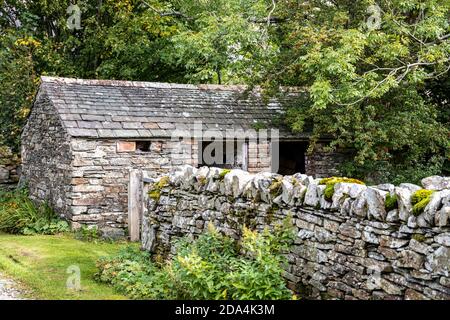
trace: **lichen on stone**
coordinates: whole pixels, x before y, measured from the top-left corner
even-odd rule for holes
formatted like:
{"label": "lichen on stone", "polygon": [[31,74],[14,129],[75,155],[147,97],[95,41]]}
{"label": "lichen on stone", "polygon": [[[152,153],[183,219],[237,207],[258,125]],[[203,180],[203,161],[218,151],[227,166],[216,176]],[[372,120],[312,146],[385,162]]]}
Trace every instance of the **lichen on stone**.
{"label": "lichen on stone", "polygon": [[427,239],[426,238],[424,235],[420,234],[413,234],[411,238],[419,242],[423,242]]}
{"label": "lichen on stone", "polygon": [[169,176],[164,176],[156,183],[156,187],[159,189],[161,189],[169,185],[170,181],[170,180]]}
{"label": "lichen on stone", "polygon": [[201,186],[202,186],[206,185],[207,181],[207,178],[203,176],[199,176],[201,177],[198,177],[198,181]]}
{"label": "lichen on stone", "polygon": [[353,183],[360,184],[364,185],[365,183],[357,179],[344,177],[330,177],[328,178],[324,178],[319,181],[319,185],[326,185],[326,187],[324,191],[324,197],[327,201],[331,201],[332,198],[334,194],[334,185],[341,182],[348,183]]}
{"label": "lichen on stone", "polygon": [[411,204],[413,205],[412,212],[414,216],[418,216],[423,212],[425,208],[431,200],[431,196],[434,192],[434,190],[430,190],[422,189],[413,193],[411,197]]}
{"label": "lichen on stone", "polygon": [[158,181],[153,184],[152,185],[148,193],[149,197],[154,200],[157,201],[159,201],[161,195],[161,191],[162,189],[170,184],[170,180],[169,176],[162,176]]}
{"label": "lichen on stone", "polygon": [[269,191],[272,196],[275,197],[281,194],[282,190],[282,179],[280,178],[276,178],[271,184],[269,187]]}
{"label": "lichen on stone", "polygon": [[153,189],[155,190],[150,190],[148,194],[150,198],[156,201],[159,201],[161,195],[161,191],[157,189]]}

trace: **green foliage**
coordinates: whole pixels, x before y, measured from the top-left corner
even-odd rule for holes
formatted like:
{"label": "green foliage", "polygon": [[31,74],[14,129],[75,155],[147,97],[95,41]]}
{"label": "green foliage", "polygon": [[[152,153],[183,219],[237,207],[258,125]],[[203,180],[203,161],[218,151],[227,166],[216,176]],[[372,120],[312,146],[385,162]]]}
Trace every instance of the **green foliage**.
{"label": "green foliage", "polygon": [[319,181],[319,185],[326,185],[326,187],[324,191],[324,196],[326,200],[331,201],[332,198],[334,194],[334,187],[336,183],[342,183],[340,182],[348,183],[365,184],[365,183],[357,179],[344,177],[330,177],[328,178],[324,178]]}
{"label": "green foliage", "polygon": [[308,92],[308,97],[291,106],[287,114],[287,123],[295,132],[312,130],[313,145],[320,137],[331,137],[329,150],[344,147],[353,151],[353,157],[344,167],[342,174],[361,178],[371,182],[416,182],[427,175],[442,174],[448,164],[450,145],[447,110],[449,91],[442,88],[443,81],[448,77],[450,46],[448,15],[450,2],[437,0],[385,1],[376,1],[380,8],[380,29],[369,29],[366,23],[371,15],[367,10],[375,1],[329,1],[314,0],[299,4],[296,0],[279,2],[274,15],[288,20],[282,25],[282,32],[272,31],[280,36],[280,52],[260,81],[271,89],[280,85],[294,85],[302,87]]}
{"label": "green foliage", "polygon": [[379,28],[369,28],[367,22],[374,15],[367,11],[373,0],[352,1],[294,0],[277,1],[263,0],[106,0],[98,2],[80,1],[82,12],[82,30],[71,31],[67,27],[67,0],[35,0],[31,1],[5,0],[0,8],[0,145],[7,145],[18,153],[20,133],[27,118],[41,75],[51,75],[90,78],[156,81],[263,85],[267,95],[280,95],[279,86],[299,86],[307,92],[299,101],[288,104],[285,122],[294,132],[311,131],[311,149],[321,136],[331,138],[327,149],[347,148],[353,157],[341,167],[341,174],[360,178],[368,182],[417,182],[425,176],[450,173],[449,105],[450,27],[448,22],[449,0],[375,1],[381,9]]}
{"label": "green foliage", "polygon": [[414,192],[411,198],[411,204],[413,205],[413,209],[412,211],[413,215],[417,216],[421,214],[430,201],[431,200],[431,196],[434,192],[435,191],[431,190],[422,189],[415,192]]}
{"label": "green foliage", "polygon": [[219,299],[291,299],[291,293],[286,287],[282,274],[283,270],[281,266],[285,261],[282,255],[288,248],[294,237],[292,229],[288,227],[289,223],[285,221],[283,225],[278,225],[273,232],[266,230],[260,233],[244,228],[242,242],[239,244],[218,232],[210,224],[208,233],[203,234],[193,242],[184,237],[177,244],[177,254],[172,260],[162,264],[152,263],[148,254],[134,250],[127,250],[116,256],[100,260],[98,264],[99,271],[96,275],[97,280],[112,284],[118,291],[126,294],[135,299]]}
{"label": "green foliage", "polygon": [[100,236],[98,228],[96,225],[81,225],[81,227],[74,231],[74,237],[79,240],[89,242],[94,242],[98,240],[99,240]]}
{"label": "green foliage", "polygon": [[33,201],[29,199],[26,191],[22,190],[0,193],[0,231],[8,233],[29,235],[36,234],[42,234],[46,235],[51,234],[55,234],[69,231],[69,226],[67,222],[60,220],[57,216],[47,204],[36,205]]}
{"label": "green foliage", "polygon": [[275,42],[270,40],[266,29],[263,23],[259,24],[253,21],[263,21],[267,18],[268,10],[268,2],[264,0],[207,0],[201,1],[177,0],[172,2],[179,11],[184,13],[189,22],[178,25],[178,31],[171,39],[172,46],[165,52],[166,63],[172,65],[183,66],[187,72],[185,76],[188,82],[203,83],[241,83],[250,80],[253,76],[261,74],[268,62],[272,60],[277,50]]}
{"label": "green foliage", "polygon": [[387,212],[398,208],[398,202],[397,195],[391,195],[389,192],[386,196],[385,203],[385,208]]}

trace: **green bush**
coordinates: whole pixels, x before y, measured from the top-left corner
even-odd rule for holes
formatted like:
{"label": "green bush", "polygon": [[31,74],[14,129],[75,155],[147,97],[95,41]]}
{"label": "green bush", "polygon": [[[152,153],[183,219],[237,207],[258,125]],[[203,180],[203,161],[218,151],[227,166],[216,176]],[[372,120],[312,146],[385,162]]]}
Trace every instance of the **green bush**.
{"label": "green bush", "polygon": [[191,243],[186,237],[177,242],[177,255],[170,261],[159,264],[151,262],[150,255],[146,253],[131,249],[121,252],[118,256],[101,259],[97,264],[99,270],[95,277],[99,281],[109,283],[119,291],[135,299],[180,299],[209,300],[232,299],[236,300],[247,299],[289,299],[293,297],[282,276],[282,265],[285,261],[282,255],[288,248],[293,238],[293,231],[285,223],[272,232],[266,230],[260,233],[244,228],[242,241],[239,243],[219,233],[210,224],[209,231]]}
{"label": "green bush", "polygon": [[57,216],[47,204],[38,205],[29,199],[27,192],[24,190],[16,190],[18,191],[6,192],[0,192],[0,231],[8,233],[29,235],[34,234],[55,234],[69,231],[69,226],[67,222],[60,219]]}

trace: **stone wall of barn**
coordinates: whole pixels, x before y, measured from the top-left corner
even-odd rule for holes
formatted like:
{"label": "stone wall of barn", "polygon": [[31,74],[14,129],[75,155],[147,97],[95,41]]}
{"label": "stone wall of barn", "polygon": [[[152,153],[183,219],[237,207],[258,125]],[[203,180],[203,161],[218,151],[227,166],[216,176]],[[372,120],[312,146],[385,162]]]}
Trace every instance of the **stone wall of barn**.
{"label": "stone wall of barn", "polygon": [[22,135],[22,156],[21,154],[22,165],[21,184],[28,186],[30,197],[33,199],[48,202],[55,210],[63,216],[70,218],[70,206],[67,195],[70,190],[71,155],[70,140],[65,130],[62,126],[61,122],[56,111],[46,95],[39,94],[27,124]]}
{"label": "stone wall of barn", "polygon": [[180,143],[176,141],[164,140],[156,140],[146,141],[145,151],[139,150],[139,142],[133,141],[122,141],[113,139],[99,140],[88,140],[80,138],[72,138],[71,145],[73,156],[71,176],[69,184],[71,188],[68,198],[68,202],[71,208],[72,221],[75,228],[81,225],[97,225],[104,236],[116,238],[125,236],[128,214],[128,189],[130,169],[144,169],[151,178],[166,173],[174,166],[185,164],[195,164],[196,156],[185,155],[180,147],[190,148],[191,144],[185,141]]}
{"label": "stone wall of barn", "polygon": [[15,154],[9,149],[5,147],[0,147],[0,189],[10,189],[14,188],[17,184],[19,180],[20,170],[20,160],[19,156]]}
{"label": "stone wall of barn", "polygon": [[324,151],[324,143],[317,143],[317,144],[313,153],[305,155],[305,170],[306,174],[316,177],[340,176],[338,168],[344,161],[349,159],[348,152],[343,151],[339,150],[332,152]]}
{"label": "stone wall of barn", "polygon": [[[151,185],[142,225],[142,247],[164,257],[174,253],[174,239],[184,236],[194,237],[205,231],[209,222],[213,223],[218,230],[236,239],[240,239],[242,226],[246,225],[259,230],[270,228],[287,217],[291,220],[296,236],[295,241],[287,257],[289,262],[285,274],[289,288],[305,297],[328,299],[450,299],[450,178],[432,177],[422,180],[423,187],[410,184],[368,186],[351,183],[337,183],[331,200],[326,200],[324,194],[325,185],[321,185],[319,180],[305,175],[281,176],[267,173],[254,175],[237,169],[227,173],[221,169],[204,167],[199,169],[184,165],[166,176],[155,180]],[[412,215],[411,194],[422,188],[436,190],[422,213],[418,216]],[[397,195],[397,209],[386,210],[385,201],[387,194]]]}
{"label": "stone wall of barn", "polygon": [[[128,195],[129,173],[130,169],[141,169],[147,172],[150,177],[156,177],[169,172],[171,168],[186,164],[197,166],[198,160],[198,143],[193,140],[172,141],[168,139],[139,141],[129,140],[88,140],[80,138],[72,138],[71,143],[72,156],[73,158],[70,184],[71,188],[68,197],[73,225],[77,228],[81,225],[97,225],[106,236],[114,238],[124,236],[127,225],[128,211]],[[263,165],[270,166],[270,162],[262,162],[257,159],[254,163],[250,159],[256,158],[262,148],[268,148],[268,145],[258,146],[249,148],[249,161],[255,170],[261,170]],[[139,150],[139,143],[148,143],[146,151]]]}

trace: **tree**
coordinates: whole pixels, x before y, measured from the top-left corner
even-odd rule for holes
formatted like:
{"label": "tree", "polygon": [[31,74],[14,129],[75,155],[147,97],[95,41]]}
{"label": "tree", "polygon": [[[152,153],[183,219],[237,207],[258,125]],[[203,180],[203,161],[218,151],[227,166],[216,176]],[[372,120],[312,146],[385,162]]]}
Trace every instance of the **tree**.
{"label": "tree", "polygon": [[[305,87],[310,95],[308,99],[289,110],[287,120],[294,131],[302,131],[306,122],[313,125],[313,142],[321,136],[327,135],[333,138],[329,148],[343,147],[354,149],[355,158],[342,168],[346,174],[368,178],[374,181],[400,180],[415,181],[426,175],[440,173],[449,154],[449,126],[437,120],[442,109],[424,91],[430,81],[440,83],[440,79],[448,74],[450,63],[449,1],[430,0],[352,1],[301,1],[287,0],[279,3],[276,13],[279,17],[288,19],[287,24],[275,27],[281,31],[281,52],[267,74],[266,79],[260,79],[269,87],[284,85],[295,85]],[[439,88],[439,84],[431,89]]]}
{"label": "tree", "polygon": [[184,66],[187,72],[186,77],[187,81],[195,83],[215,83],[224,84],[248,82],[255,76],[262,73],[267,62],[272,61],[278,49],[268,36],[266,23],[267,17],[270,12],[271,1],[263,0],[203,0],[199,1],[183,0],[172,1],[174,8],[173,12],[178,13],[180,23],[178,31],[171,39],[172,46],[165,50],[166,61],[171,65]]}
{"label": "tree", "polygon": [[[81,29],[70,29],[67,22],[71,13],[68,9],[69,2],[64,0],[47,1],[43,0],[22,1],[18,0],[4,0],[0,10],[0,142],[18,151],[21,130],[28,116],[38,85],[40,75],[53,75],[70,77],[159,81],[183,81],[185,69],[165,64],[160,53],[169,43],[171,37],[177,30],[177,23],[174,17],[162,16],[146,7],[141,0],[116,0],[82,1],[77,2],[81,11]],[[153,6],[168,7],[167,2],[162,3],[157,0],[150,0]]]}

